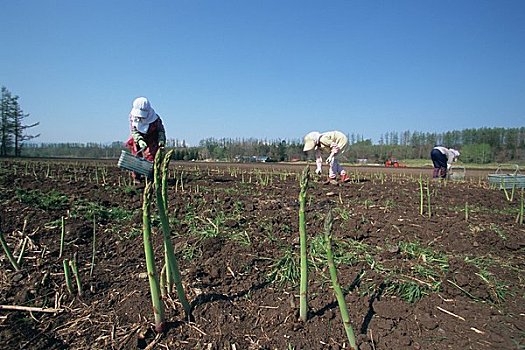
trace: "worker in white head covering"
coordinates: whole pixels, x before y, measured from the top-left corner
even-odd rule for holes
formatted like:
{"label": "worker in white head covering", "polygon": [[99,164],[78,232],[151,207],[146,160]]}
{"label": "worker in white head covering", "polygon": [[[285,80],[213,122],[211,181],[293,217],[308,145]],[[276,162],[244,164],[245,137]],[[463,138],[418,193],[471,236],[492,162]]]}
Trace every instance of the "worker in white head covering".
{"label": "worker in white head covering", "polygon": [[130,113],[130,119],[132,126],[142,133],[147,133],[150,124],[159,118],[155,111],[152,107],[148,99],[144,97],[139,97],[134,100],[132,106]]}
{"label": "worker in white head covering", "polygon": [[460,155],[460,152],[457,150],[452,148],[448,148],[441,146],[435,146],[432,150],[430,155],[434,166],[433,173],[433,178],[446,178],[448,170],[449,170],[453,162],[457,161],[457,159]]}
{"label": "worker in white head covering", "polygon": [[[144,97],[138,97],[133,101],[131,110],[129,114],[130,128],[131,135],[126,143],[132,154],[141,156],[149,161],[153,161],[157,152],[160,147],[164,147],[166,142],[165,128],[161,119],[152,107],[150,101]],[[139,174],[134,174],[136,179],[140,179]]]}
{"label": "worker in white head covering", "polygon": [[345,134],[339,131],[320,132],[314,131],[304,136],[304,146],[303,151],[307,152],[315,149],[316,163],[316,173],[321,176],[322,172],[322,152],[329,153],[329,154],[325,162],[329,164],[329,175],[327,181],[324,183],[338,184],[337,180],[337,176],[340,176],[339,180],[341,183],[351,181],[344,169],[340,164],[338,158],[345,150],[348,144],[348,140]]}

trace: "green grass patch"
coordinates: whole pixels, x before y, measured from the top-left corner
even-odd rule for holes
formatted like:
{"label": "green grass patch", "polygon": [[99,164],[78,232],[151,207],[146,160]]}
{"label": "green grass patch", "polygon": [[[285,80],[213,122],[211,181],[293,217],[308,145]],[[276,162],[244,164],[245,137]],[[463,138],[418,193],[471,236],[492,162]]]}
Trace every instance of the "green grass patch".
{"label": "green grass patch", "polygon": [[27,190],[19,188],[15,192],[15,196],[20,202],[28,205],[37,207],[44,210],[56,210],[65,209],[69,207],[69,200],[67,196],[55,190],[52,190],[48,192],[43,192],[39,190]]}
{"label": "green grass patch", "polygon": [[128,210],[120,207],[107,207],[97,203],[86,201],[80,200],[75,202],[71,211],[70,216],[73,218],[82,218],[86,220],[91,220],[95,219],[98,221],[115,221],[120,222],[132,219],[133,211]]}
{"label": "green grass patch", "polygon": [[282,286],[285,285],[291,285],[293,286],[298,285],[300,277],[299,257],[299,253],[291,247],[286,247],[281,249],[282,255],[275,259],[271,266],[270,271],[268,278],[271,282],[276,283]]}

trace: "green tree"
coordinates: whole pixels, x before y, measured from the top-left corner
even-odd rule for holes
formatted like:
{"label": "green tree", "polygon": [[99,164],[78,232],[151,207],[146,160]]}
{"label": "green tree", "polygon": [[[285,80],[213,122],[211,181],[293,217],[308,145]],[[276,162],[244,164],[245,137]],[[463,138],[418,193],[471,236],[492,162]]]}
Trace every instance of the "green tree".
{"label": "green tree", "polygon": [[34,135],[30,135],[25,132],[29,129],[39,125],[39,122],[28,125],[23,124],[24,119],[28,118],[30,114],[24,114],[16,100],[14,106],[12,123],[13,129],[12,131],[14,140],[14,150],[17,157],[21,156],[21,151],[25,141],[31,140],[40,136],[40,134]]}
{"label": "green tree", "polygon": [[13,103],[14,99],[9,91],[4,87],[1,88],[0,111],[0,156],[4,156],[8,155],[8,150],[12,147],[13,141],[13,136],[11,132],[12,128],[12,122],[11,117],[13,113]]}
{"label": "green tree", "polygon": [[492,150],[490,145],[486,143],[481,144],[472,144],[464,145],[461,150],[461,159],[463,162],[470,163],[486,164],[492,162],[494,158]]}
{"label": "green tree", "polygon": [[279,161],[283,161],[287,160],[286,157],[286,146],[287,148],[286,142],[287,141],[283,140],[282,141],[278,143],[277,150],[277,160]]}
{"label": "green tree", "polygon": [[6,87],[1,87],[0,112],[0,156],[8,156],[9,150],[14,149],[14,156],[20,156],[22,147],[25,141],[38,137],[40,135],[27,135],[26,130],[40,124],[36,123],[30,125],[26,125],[22,122],[30,115],[23,112],[18,101],[19,96],[13,96]]}

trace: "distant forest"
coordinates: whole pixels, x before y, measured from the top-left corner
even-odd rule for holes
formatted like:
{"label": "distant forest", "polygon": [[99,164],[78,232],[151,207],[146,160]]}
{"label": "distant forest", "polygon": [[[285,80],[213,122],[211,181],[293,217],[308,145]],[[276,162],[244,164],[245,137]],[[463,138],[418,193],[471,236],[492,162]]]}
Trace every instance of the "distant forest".
{"label": "distant forest", "polygon": [[[401,160],[420,159],[428,159],[430,151],[434,145],[442,145],[459,149],[461,153],[460,160],[465,163],[475,163],[479,164],[512,162],[521,163],[525,160],[525,127],[520,128],[487,128],[469,129],[440,133],[410,132],[390,132],[383,135],[377,144],[373,144],[371,140],[355,134],[348,134],[349,148],[344,154],[343,161],[354,162],[365,160],[370,163],[380,163],[390,158],[396,158]],[[309,159],[313,155],[302,153],[302,139],[288,140],[274,140],[247,138],[208,138],[200,141],[199,146],[187,147],[185,141],[168,140],[167,148],[175,148],[174,160],[189,160],[238,161],[296,161]],[[109,144],[89,143],[25,143],[18,151],[22,157],[67,157],[90,158],[118,158],[123,148],[123,142],[118,141]]]}
{"label": "distant forest", "polygon": [[[421,159],[428,159],[430,151],[435,144],[458,149],[461,153],[460,160],[465,163],[523,163],[525,159],[525,127],[519,128],[482,128],[436,133],[409,131],[384,133],[377,144],[357,134],[347,134],[350,146],[343,156],[343,161],[355,162],[381,163],[393,157],[402,160]],[[0,98],[0,157],[63,157],[86,158],[118,158],[124,147],[124,142],[119,141],[108,144],[92,143],[35,143],[40,134],[32,135],[27,132],[40,123],[24,124],[29,115],[24,113],[18,101],[19,97],[13,94],[6,88],[2,86]],[[302,139],[291,140],[242,138],[208,138],[203,140],[195,147],[188,147],[185,140],[168,140],[167,147],[175,149],[174,160],[182,160],[243,161],[293,161],[306,160],[314,155],[302,153]]]}

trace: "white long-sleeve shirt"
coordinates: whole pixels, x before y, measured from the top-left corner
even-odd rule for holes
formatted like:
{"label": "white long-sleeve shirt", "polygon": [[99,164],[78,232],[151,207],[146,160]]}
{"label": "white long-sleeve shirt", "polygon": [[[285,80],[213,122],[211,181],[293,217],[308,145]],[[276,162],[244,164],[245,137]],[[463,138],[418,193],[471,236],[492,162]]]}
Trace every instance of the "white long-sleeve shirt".
{"label": "white long-sleeve shirt", "polygon": [[456,158],[456,155],[453,150],[442,146],[437,146],[433,148],[436,149],[440,151],[443,154],[447,156],[447,168],[450,168],[452,163],[453,163],[455,158]]}
{"label": "white long-sleeve shirt", "polygon": [[331,156],[335,156],[341,154],[345,151],[348,144],[348,139],[345,134],[339,131],[331,131],[322,133],[319,139],[318,147],[316,149],[316,165],[319,170],[322,165],[322,151],[329,151]]}

